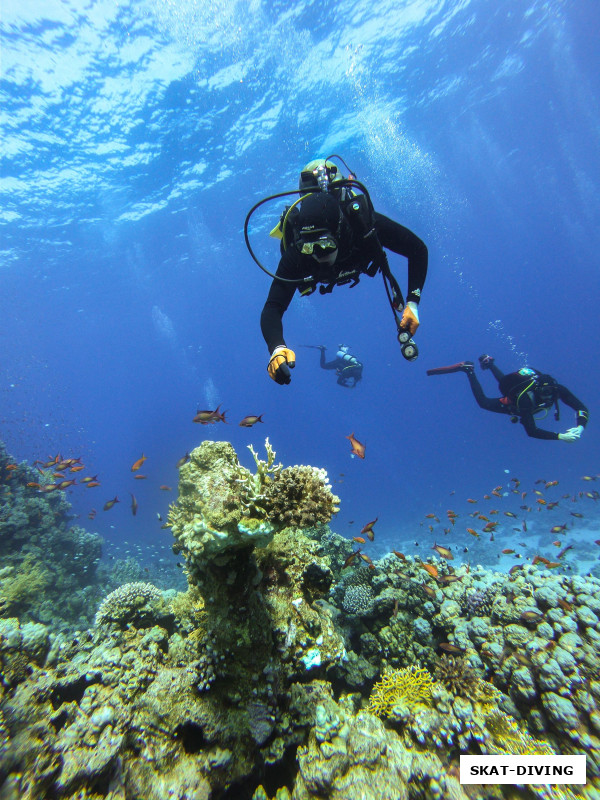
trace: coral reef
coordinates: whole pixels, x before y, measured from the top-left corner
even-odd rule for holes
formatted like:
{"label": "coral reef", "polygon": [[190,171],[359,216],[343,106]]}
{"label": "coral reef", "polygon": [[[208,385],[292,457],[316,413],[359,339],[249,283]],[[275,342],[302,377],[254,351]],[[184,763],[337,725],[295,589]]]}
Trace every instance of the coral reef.
{"label": "coral reef", "polygon": [[[119,798],[218,800],[221,796],[282,800],[442,800],[596,800],[600,792],[600,579],[556,574],[535,564],[506,575],[476,566],[469,569],[430,557],[428,561],[387,555],[367,567],[352,557],[352,543],[327,528],[338,503],[323,471],[309,467],[282,467],[268,441],[264,461],[252,450],[256,471],[245,470],[228,442],[203,442],[181,469],[179,497],[169,514],[176,548],[184,558],[187,591],[162,590],[142,580],[135,563],[122,561],[112,577],[125,579],[123,585],[85,584],[98,553],[98,539],[66,524],[64,497],[25,495],[26,466],[13,471],[11,497],[3,490],[0,521],[13,549],[0,572],[5,611],[0,626],[0,796],[68,800]],[[458,766],[460,754],[544,754],[583,752],[588,756],[588,785],[574,790],[544,786],[460,786]],[[77,635],[30,620],[57,596],[68,604],[71,587],[87,606]],[[42,558],[44,542],[52,553],[58,540],[73,557],[88,546],[93,556],[71,582],[51,560]],[[27,502],[47,503],[48,527],[31,532]],[[21,491],[22,505],[10,499]]]}
{"label": "coral reef", "polygon": [[0,441],[0,616],[17,616],[24,621],[42,622],[62,631],[85,628],[93,622],[93,609],[104,591],[97,575],[97,569],[102,552],[102,538],[73,524],[70,506],[63,491],[39,492],[40,474],[25,463],[16,464]]}

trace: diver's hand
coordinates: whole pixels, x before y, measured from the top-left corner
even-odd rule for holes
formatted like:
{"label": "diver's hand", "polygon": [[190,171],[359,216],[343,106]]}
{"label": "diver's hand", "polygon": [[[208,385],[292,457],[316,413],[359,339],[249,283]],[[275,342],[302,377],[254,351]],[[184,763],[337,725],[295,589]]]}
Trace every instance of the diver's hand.
{"label": "diver's hand", "polygon": [[563,441],[569,442],[573,442],[579,439],[584,429],[582,425],[568,429],[565,433],[558,434],[558,438]]}
{"label": "diver's hand", "polygon": [[401,328],[408,330],[411,335],[414,335],[419,326],[418,305],[413,301],[408,301],[404,307],[402,317],[400,323]]}
{"label": "diver's hand", "polygon": [[290,369],[295,368],[295,352],[283,345],[275,348],[271,355],[268,367],[268,373],[273,380],[280,385],[290,384],[291,380]]}

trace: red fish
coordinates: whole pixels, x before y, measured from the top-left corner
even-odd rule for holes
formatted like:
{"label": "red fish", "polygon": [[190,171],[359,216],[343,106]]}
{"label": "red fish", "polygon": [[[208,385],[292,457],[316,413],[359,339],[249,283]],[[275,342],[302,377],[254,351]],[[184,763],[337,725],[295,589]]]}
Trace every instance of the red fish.
{"label": "red fish", "polygon": [[360,443],[354,436],[354,432],[348,436],[344,437],[350,440],[352,447],[351,454],[357,456],[362,459],[366,458],[365,457],[365,451],[366,445]]}
{"label": "red fish", "polygon": [[441,557],[447,560],[453,560],[454,558],[453,554],[450,549],[435,543],[432,549],[436,550]]}
{"label": "red fish", "polygon": [[249,415],[245,416],[239,424],[239,426],[244,427],[251,427],[255,424],[259,422],[264,424],[264,421],[262,419],[262,414],[258,416],[256,415]]}
{"label": "red fish", "polygon": [[373,528],[374,524],[378,521],[378,516],[372,521],[367,523],[362,529],[360,533],[366,535],[370,541],[374,541],[374,533]]}
{"label": "red fish", "polygon": [[142,465],[147,459],[143,453],[141,458],[135,461],[131,467],[131,471],[134,472],[140,469]]}
{"label": "red fish", "polygon": [[171,491],[172,489],[173,488],[167,485],[160,485],[159,488],[160,490],[167,491]]}
{"label": "red fish", "polygon": [[116,503],[120,502],[117,496],[116,495],[113,499],[106,502],[103,507],[103,510],[106,511],[112,508]]}
{"label": "red fish", "polygon": [[214,411],[206,410],[201,410],[197,411],[196,415],[193,419],[193,423],[198,423],[206,425],[209,424],[213,424],[220,421],[226,423],[225,415],[227,411],[220,412],[220,408],[221,404],[220,403]]}

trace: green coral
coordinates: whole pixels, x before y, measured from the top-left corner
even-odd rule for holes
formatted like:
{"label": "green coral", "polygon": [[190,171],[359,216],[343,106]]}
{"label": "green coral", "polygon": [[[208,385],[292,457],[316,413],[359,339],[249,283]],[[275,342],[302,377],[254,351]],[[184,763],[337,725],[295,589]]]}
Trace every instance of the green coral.
{"label": "green coral", "polygon": [[379,682],[375,685],[369,701],[369,711],[379,717],[390,716],[395,705],[402,702],[410,708],[419,703],[429,704],[433,685],[432,675],[425,669],[412,665],[398,670],[394,669],[386,671]]}
{"label": "green coral", "polygon": [[14,607],[28,604],[49,585],[51,578],[49,574],[42,566],[32,553],[28,553],[17,569],[16,573],[4,578],[0,585],[0,596],[3,602],[3,607],[7,610]]}

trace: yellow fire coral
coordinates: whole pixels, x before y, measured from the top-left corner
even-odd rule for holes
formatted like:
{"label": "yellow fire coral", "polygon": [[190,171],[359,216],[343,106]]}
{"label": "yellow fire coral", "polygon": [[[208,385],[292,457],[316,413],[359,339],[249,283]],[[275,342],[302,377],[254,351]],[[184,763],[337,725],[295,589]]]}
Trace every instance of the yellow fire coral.
{"label": "yellow fire coral", "polygon": [[379,717],[390,716],[395,705],[402,701],[410,707],[417,703],[426,703],[430,702],[433,683],[432,675],[425,669],[412,665],[409,667],[398,670],[392,669],[385,672],[381,680],[374,687],[370,700],[369,711]]}

